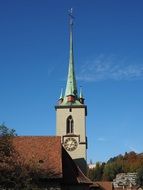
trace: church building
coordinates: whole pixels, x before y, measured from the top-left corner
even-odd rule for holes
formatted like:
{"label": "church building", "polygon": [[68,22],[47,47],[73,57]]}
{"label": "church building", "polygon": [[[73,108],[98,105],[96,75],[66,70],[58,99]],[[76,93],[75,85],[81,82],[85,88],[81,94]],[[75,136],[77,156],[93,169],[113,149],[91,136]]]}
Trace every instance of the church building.
{"label": "church building", "polygon": [[70,12],[70,46],[69,63],[68,74],[66,88],[64,95],[62,90],[58,103],[59,104],[55,106],[56,112],[56,134],[57,136],[61,136],[61,140],[62,144],[66,150],[75,162],[80,168],[84,174],[86,174],[87,168],[87,144],[86,129],[86,125],[87,107],[84,103],[84,97],[83,97],[81,89],[79,95],[78,93],[76,79],[74,68],[74,62],[73,41],[73,19],[72,12]]}

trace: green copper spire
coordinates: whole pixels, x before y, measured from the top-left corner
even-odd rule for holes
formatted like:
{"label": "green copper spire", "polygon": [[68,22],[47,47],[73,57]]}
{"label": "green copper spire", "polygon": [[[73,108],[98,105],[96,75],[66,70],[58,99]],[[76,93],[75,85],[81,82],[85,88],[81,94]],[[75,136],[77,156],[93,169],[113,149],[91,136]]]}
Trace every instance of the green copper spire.
{"label": "green copper spire", "polygon": [[62,107],[62,106],[66,107],[65,106],[69,107],[74,106],[85,106],[84,103],[84,98],[82,93],[82,89],[80,89],[80,93],[78,96],[76,81],[74,70],[74,61],[73,44],[73,17],[74,19],[72,12],[72,8],[69,12],[70,30],[70,37],[69,60],[68,74],[66,87],[64,97],[63,95],[63,91],[62,89],[60,97],[58,101],[58,106]]}
{"label": "green copper spire", "polygon": [[68,74],[66,87],[65,96],[74,95],[76,98],[77,96],[77,89],[75,76],[74,69],[74,62],[73,47],[73,21],[72,8],[69,13],[70,23],[70,50],[69,61],[69,65]]}

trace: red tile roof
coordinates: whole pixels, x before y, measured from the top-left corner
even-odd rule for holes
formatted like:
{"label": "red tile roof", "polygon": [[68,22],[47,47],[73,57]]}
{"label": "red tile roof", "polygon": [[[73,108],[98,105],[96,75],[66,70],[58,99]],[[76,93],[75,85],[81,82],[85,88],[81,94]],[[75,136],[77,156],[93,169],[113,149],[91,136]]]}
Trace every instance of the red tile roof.
{"label": "red tile roof", "polygon": [[72,159],[63,147],[62,148],[61,141],[61,137],[55,136],[51,137],[47,136],[19,136],[13,138],[13,144],[16,150],[19,154],[20,158],[24,163],[28,165],[35,164],[39,168],[45,171],[50,171],[55,175],[52,175],[52,178],[61,179],[62,183],[69,184],[90,184],[92,183],[81,171],[76,165]]}
{"label": "red tile roof", "polygon": [[40,168],[46,171],[51,171],[54,175],[54,177],[62,178],[62,159],[61,154],[62,156],[61,138],[59,137],[36,136],[19,136],[14,138],[13,139],[13,144],[16,150],[19,154],[21,158],[22,160],[23,158],[24,163],[29,164],[34,164]]}

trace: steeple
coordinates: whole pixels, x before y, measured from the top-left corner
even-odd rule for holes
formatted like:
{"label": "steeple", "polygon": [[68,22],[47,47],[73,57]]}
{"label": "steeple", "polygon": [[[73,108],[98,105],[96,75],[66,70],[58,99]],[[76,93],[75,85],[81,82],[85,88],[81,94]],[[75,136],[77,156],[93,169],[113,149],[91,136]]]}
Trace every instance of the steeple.
{"label": "steeple", "polygon": [[71,96],[70,95],[75,97],[76,99],[77,95],[77,90],[76,81],[74,69],[74,60],[73,45],[73,17],[74,19],[72,12],[72,8],[69,12],[70,29],[70,47],[69,62],[68,74],[66,88],[65,93],[65,97]]}
{"label": "steeple", "polygon": [[86,126],[87,107],[84,103],[84,99],[82,91],[82,88],[80,88],[80,92],[78,95],[74,68],[74,62],[73,41],[73,19],[72,8],[69,12],[70,29],[69,34],[69,40],[70,44],[69,51],[69,62],[68,71],[67,82],[65,92],[63,96],[62,90],[60,97],[58,101],[58,105],[55,106],[56,112],[56,134],[57,136],[61,136],[61,142],[64,147],[69,154],[75,162],[86,175],[87,166],[86,159],[87,150],[86,152],[87,147]]}
{"label": "steeple", "polygon": [[74,17],[73,16],[72,9],[70,9],[69,14],[69,29],[70,27],[69,34],[69,40],[70,44],[69,49],[69,60],[68,73],[66,87],[65,91],[64,96],[62,94],[62,98],[60,95],[60,98],[58,102],[59,106],[70,106],[79,106],[84,105],[84,97],[80,98],[78,94],[76,80],[74,68],[74,60],[73,43],[73,21]]}

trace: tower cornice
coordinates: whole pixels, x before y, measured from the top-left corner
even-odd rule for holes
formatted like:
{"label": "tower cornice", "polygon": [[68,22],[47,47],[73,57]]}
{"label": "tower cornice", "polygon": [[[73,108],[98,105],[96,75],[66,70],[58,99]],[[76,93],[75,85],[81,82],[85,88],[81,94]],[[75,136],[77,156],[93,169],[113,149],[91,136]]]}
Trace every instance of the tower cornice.
{"label": "tower cornice", "polygon": [[87,106],[85,105],[74,105],[70,104],[68,105],[64,105],[60,106],[62,105],[55,106],[55,110],[60,109],[66,109],[64,108],[68,109],[67,108],[71,109],[74,108],[74,109],[79,108],[84,108],[85,110],[85,116],[87,116]]}

